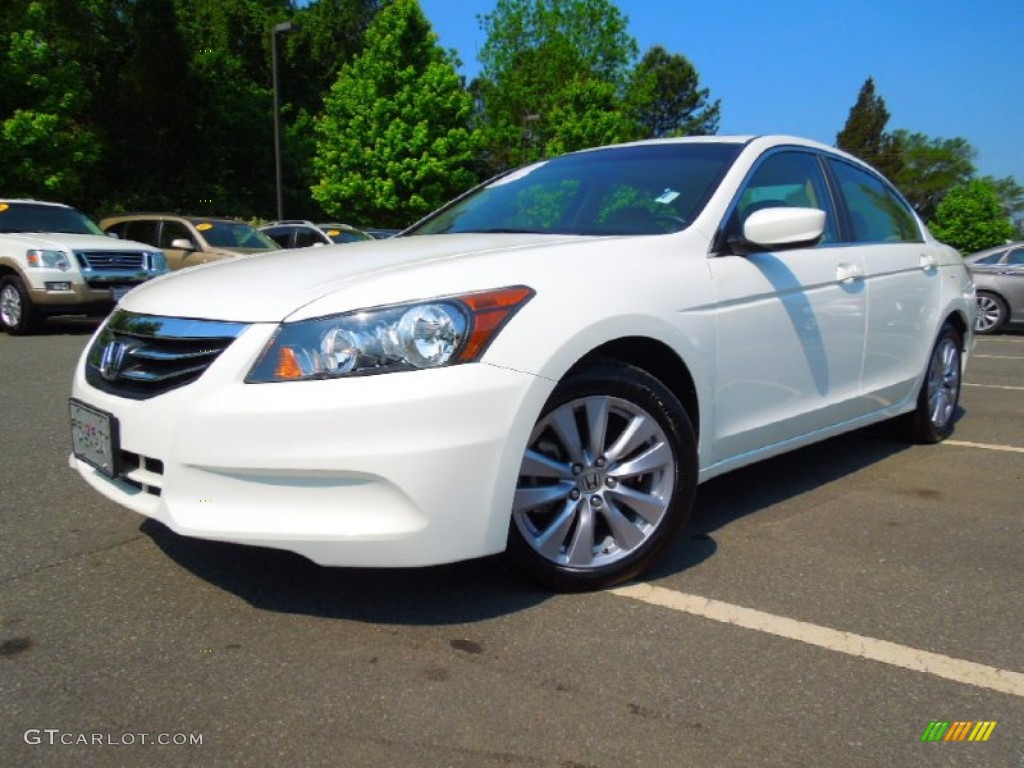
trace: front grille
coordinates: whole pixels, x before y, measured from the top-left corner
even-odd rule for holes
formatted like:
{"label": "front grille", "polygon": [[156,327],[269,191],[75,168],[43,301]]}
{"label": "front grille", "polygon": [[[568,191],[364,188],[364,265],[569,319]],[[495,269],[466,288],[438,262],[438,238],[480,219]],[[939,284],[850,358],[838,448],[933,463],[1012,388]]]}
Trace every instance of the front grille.
{"label": "front grille", "polygon": [[96,271],[144,270],[150,268],[146,252],[124,251],[75,251],[75,255],[82,267]]}
{"label": "front grille", "polygon": [[135,314],[119,309],[109,318],[91,346],[86,365],[86,379],[93,386],[108,393],[137,400],[148,399],[188,384],[198,379],[205,371],[247,326],[241,323],[163,317]]}

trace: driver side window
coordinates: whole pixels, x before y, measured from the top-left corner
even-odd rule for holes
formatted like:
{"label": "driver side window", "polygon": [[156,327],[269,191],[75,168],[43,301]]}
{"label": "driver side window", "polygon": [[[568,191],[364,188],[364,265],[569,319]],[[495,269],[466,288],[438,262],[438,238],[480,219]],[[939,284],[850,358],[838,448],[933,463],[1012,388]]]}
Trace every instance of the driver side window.
{"label": "driver side window", "polygon": [[755,212],[766,208],[789,207],[813,208],[826,211],[826,228],[821,243],[835,243],[837,238],[835,217],[820,164],[815,154],[798,151],[781,151],[769,155],[761,161],[747,181],[738,197],[729,221],[728,233],[738,235],[742,233],[742,225],[748,216]]}

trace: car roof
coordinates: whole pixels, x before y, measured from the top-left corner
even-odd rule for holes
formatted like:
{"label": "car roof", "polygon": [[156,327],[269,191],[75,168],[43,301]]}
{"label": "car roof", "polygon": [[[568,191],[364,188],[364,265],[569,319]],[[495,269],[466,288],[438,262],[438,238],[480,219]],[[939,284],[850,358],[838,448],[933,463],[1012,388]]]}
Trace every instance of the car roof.
{"label": "car roof", "polygon": [[0,203],[5,204],[34,204],[55,207],[71,208],[73,207],[66,204],[54,202],[31,199],[13,198],[0,198]]}
{"label": "car roof", "polygon": [[193,222],[200,221],[218,221],[230,223],[246,223],[229,217],[217,216],[199,216],[184,214],[161,212],[128,212],[124,213],[113,214],[104,217],[104,221],[113,220],[147,219],[151,218],[160,219],[170,219],[185,220]]}

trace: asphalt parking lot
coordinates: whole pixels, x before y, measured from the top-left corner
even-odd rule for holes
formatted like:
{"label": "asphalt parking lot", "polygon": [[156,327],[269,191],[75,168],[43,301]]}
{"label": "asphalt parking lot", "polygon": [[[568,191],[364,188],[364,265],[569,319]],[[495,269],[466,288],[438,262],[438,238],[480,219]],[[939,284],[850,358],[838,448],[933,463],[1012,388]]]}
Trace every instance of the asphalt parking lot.
{"label": "asphalt parking lot", "polygon": [[[980,338],[967,372],[962,417],[953,438],[939,446],[907,446],[882,429],[858,432],[717,479],[702,487],[693,527],[645,582],[591,595],[550,595],[521,584],[494,559],[409,571],[321,568],[287,553],[186,539],[98,497],[67,467],[70,372],[95,322],[51,322],[40,336],[0,338],[0,759],[6,765],[285,766],[553,766],[564,768],[655,766],[1024,766],[1024,332]],[[986,741],[921,741],[936,722],[996,723]]]}

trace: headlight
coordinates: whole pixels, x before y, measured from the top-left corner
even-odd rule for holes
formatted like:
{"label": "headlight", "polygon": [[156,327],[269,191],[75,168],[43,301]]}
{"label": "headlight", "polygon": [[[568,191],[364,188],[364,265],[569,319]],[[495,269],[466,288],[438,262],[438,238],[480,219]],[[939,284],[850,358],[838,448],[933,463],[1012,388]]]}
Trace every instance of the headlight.
{"label": "headlight", "polygon": [[533,290],[522,285],[497,290],[466,294],[412,303],[356,311],[312,320],[282,324],[264,350],[246,378],[247,383],[324,379],[438,367],[478,360],[504,325],[533,295]]}
{"label": "headlight", "polygon": [[65,271],[69,270],[71,265],[66,253],[62,251],[56,250],[31,249],[26,252],[27,262],[30,267],[43,268],[53,268]]}
{"label": "headlight", "polygon": [[166,271],[168,267],[168,263],[165,254],[161,251],[148,252],[148,262],[152,271]]}

